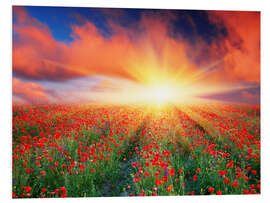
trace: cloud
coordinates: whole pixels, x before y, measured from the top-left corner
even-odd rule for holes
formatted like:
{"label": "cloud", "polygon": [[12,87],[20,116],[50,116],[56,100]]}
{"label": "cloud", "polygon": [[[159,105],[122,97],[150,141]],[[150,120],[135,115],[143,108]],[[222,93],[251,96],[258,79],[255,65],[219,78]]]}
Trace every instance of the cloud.
{"label": "cloud", "polygon": [[164,67],[172,72],[182,69],[187,71],[188,66],[190,70],[196,66],[188,59],[186,52],[186,44],[168,36],[170,28],[170,20],[174,16],[164,17],[160,15],[153,16],[144,14],[139,22],[128,28],[122,26],[118,24],[108,21],[108,26],[112,33],[109,39],[102,36],[98,29],[92,22],[85,20],[83,25],[73,25],[71,35],[74,40],[68,45],[62,42],[59,42],[54,39],[48,27],[30,16],[23,7],[14,7],[14,15],[16,19],[20,19],[14,24],[14,32],[18,35],[13,40],[13,71],[16,76],[30,79],[41,80],[62,81],[84,76],[103,75],[125,78],[136,81],[145,81],[144,71],[162,75]]}
{"label": "cloud", "polygon": [[100,81],[93,86],[91,88],[91,92],[107,92],[105,91],[114,92],[121,91],[123,88],[117,84],[114,84],[109,80],[104,79]]}
{"label": "cloud", "polygon": [[250,82],[260,82],[260,12],[255,12],[243,11],[239,12],[227,11],[208,11],[209,19],[214,24],[222,31],[217,39],[211,46],[211,50],[210,55],[214,58],[218,58],[222,57],[223,61],[223,70],[217,73],[224,76],[227,76],[227,79],[233,81],[238,81],[240,80]]}
{"label": "cloud", "polygon": [[247,88],[229,91],[227,92],[221,92],[213,94],[205,95],[200,98],[209,99],[224,101],[234,102],[239,103],[243,103],[256,104],[256,105],[260,104],[260,88],[258,87],[254,87],[250,88]]}
{"label": "cloud", "polygon": [[24,101],[27,103],[48,103],[49,101],[48,92],[41,86],[40,85],[33,82],[24,82],[20,80],[17,78],[13,78],[12,81],[12,88],[13,94],[15,97],[15,101],[12,101],[16,103],[16,98],[19,98],[19,101]]}
{"label": "cloud", "polygon": [[15,75],[30,79],[43,80],[47,80],[62,81],[83,75],[76,71],[71,69],[67,69],[65,64],[67,51],[68,46],[64,43],[59,42],[54,39],[49,29],[46,25],[41,23],[37,20],[28,15],[24,7],[13,7],[14,17],[17,22],[13,26],[14,32],[17,36],[13,37],[13,52],[12,56],[13,66],[13,71]]}
{"label": "cloud", "polygon": [[[128,13],[110,9],[100,9],[106,19],[106,28],[110,36],[105,35],[102,30],[86,18],[78,14],[69,14],[81,23],[71,25],[71,35],[73,39],[69,44],[55,40],[48,26],[29,15],[24,7],[16,6],[12,8],[14,13],[13,56],[13,68],[15,88],[13,93],[30,102],[37,101],[47,102],[51,96],[62,102],[66,97],[57,99],[57,93],[48,91],[38,84],[29,82],[24,83],[19,78],[36,81],[51,82],[57,82],[63,84],[74,79],[81,79],[85,77],[104,76],[117,79],[122,78],[130,81],[144,84],[157,82],[162,84],[168,82],[168,79],[173,80],[173,84],[180,83],[187,84],[194,83],[198,86],[212,83],[210,87],[221,85],[244,84],[258,84],[260,80],[260,12],[206,11],[206,18],[213,32],[200,33],[205,19],[198,24],[197,19],[185,13],[185,18],[191,26],[192,42],[182,35],[175,27],[178,17],[175,11],[140,11],[140,18],[127,24],[127,20],[122,20]],[[122,89],[115,83],[104,80],[88,89],[95,92],[118,91]],[[25,94],[18,84],[25,85],[26,93]],[[69,89],[74,98],[78,95]],[[67,90],[64,95],[69,95]],[[243,92],[243,96],[248,95]],[[249,97],[244,99],[253,99]]]}
{"label": "cloud", "polygon": [[259,95],[250,93],[247,91],[242,91],[241,93],[243,98],[250,99],[251,99],[255,98]]}

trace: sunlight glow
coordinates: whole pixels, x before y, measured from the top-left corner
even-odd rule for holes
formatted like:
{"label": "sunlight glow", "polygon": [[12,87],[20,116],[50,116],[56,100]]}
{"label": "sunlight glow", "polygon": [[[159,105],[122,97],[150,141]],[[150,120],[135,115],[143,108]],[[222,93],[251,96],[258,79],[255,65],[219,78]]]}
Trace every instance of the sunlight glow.
{"label": "sunlight glow", "polygon": [[173,98],[173,94],[172,89],[164,87],[156,87],[155,89],[154,87],[152,94],[155,100],[162,101],[168,101],[172,99]]}
{"label": "sunlight glow", "polygon": [[[162,109],[168,106],[181,104],[182,105],[194,103],[200,103],[208,100],[202,96],[229,92],[233,90],[239,90],[247,88],[247,85],[236,84],[232,85],[224,84],[214,85],[204,80],[196,79],[196,74],[194,73],[193,77],[183,73],[179,74],[166,72],[158,73],[153,71],[145,74],[140,80],[136,82],[119,78],[103,78],[103,80],[107,80],[107,82],[100,83],[98,90],[100,91],[90,92],[88,96],[90,100],[100,104],[102,103],[115,104],[133,104],[142,105],[146,104],[158,109]],[[208,74],[201,71],[200,78],[204,78],[203,75]]]}
{"label": "sunlight glow", "polygon": [[173,101],[176,94],[176,92],[174,92],[173,88],[172,88],[165,86],[159,85],[157,86],[153,86],[155,87],[150,88],[149,93],[150,97],[150,101],[155,103],[159,103],[159,104],[167,102],[171,102]]}

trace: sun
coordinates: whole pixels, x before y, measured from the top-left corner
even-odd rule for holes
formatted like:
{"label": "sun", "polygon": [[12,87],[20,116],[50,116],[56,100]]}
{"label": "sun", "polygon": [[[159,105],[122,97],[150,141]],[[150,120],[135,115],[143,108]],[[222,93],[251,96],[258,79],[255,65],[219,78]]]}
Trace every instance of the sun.
{"label": "sun", "polygon": [[147,98],[149,104],[155,105],[162,106],[174,103],[178,101],[179,99],[179,92],[177,88],[168,84],[153,84],[149,86],[145,90],[145,98]]}
{"label": "sun", "polygon": [[162,103],[172,101],[174,97],[173,98],[174,94],[173,89],[165,86],[155,86],[157,87],[153,87],[150,93],[150,94],[152,97],[152,98],[155,102]]}
{"label": "sun", "polygon": [[175,105],[182,105],[192,103],[199,101],[197,95],[203,90],[202,85],[198,86],[194,86],[190,84],[185,84],[185,80],[177,79],[177,80],[173,77],[169,77],[164,74],[163,77],[156,75],[152,77],[147,81],[141,82],[136,82],[117,79],[117,81],[113,81],[119,88],[115,88],[115,91],[98,92],[90,95],[98,101],[102,101],[103,103],[116,104],[129,104],[145,105],[153,107],[158,109],[162,108],[163,109]]}

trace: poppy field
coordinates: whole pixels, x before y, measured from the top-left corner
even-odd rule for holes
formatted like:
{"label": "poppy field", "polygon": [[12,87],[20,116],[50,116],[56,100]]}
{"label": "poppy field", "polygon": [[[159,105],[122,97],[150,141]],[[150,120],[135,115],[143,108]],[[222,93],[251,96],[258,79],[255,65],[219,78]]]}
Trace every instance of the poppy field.
{"label": "poppy field", "polygon": [[42,105],[13,105],[12,126],[12,198],[19,198],[98,197],[115,196],[152,196],[183,195],[216,195],[239,194],[260,194],[260,106],[241,105],[218,102],[211,103],[176,105],[169,105],[159,108],[148,105],[99,105],[95,104],[83,105],[56,104]]}

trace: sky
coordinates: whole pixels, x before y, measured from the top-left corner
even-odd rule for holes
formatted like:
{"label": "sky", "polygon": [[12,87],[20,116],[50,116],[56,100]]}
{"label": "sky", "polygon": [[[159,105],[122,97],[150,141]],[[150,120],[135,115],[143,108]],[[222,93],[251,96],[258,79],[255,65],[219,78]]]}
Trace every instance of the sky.
{"label": "sky", "polygon": [[179,102],[197,98],[254,104],[260,104],[260,12],[244,11],[210,11],[139,9],[131,9],[68,7],[13,6],[12,59],[13,83],[13,103],[84,103],[95,102],[134,103],[149,102],[155,95],[151,92],[159,92],[158,96],[168,97],[172,102]]}

